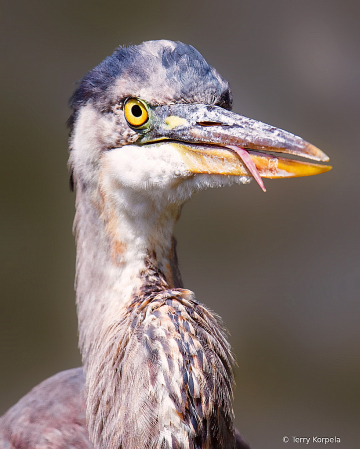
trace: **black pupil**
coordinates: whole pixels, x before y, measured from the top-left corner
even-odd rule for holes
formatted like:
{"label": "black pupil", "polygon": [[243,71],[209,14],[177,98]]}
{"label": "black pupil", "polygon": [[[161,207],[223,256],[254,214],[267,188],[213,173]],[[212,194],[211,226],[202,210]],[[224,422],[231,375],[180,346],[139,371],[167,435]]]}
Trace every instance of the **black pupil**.
{"label": "black pupil", "polygon": [[133,115],[133,116],[137,117],[141,117],[142,113],[142,112],[141,108],[137,105],[133,105],[131,109],[131,111]]}

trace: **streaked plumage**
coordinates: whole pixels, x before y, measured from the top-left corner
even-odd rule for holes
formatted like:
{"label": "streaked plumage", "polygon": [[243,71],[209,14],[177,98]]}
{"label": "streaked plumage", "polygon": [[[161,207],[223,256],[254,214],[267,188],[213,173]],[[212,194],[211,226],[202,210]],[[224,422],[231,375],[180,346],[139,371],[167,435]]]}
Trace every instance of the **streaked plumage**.
{"label": "streaked plumage", "polygon": [[[318,149],[292,134],[231,113],[232,98],[228,84],[193,47],[169,41],[150,41],[134,47],[120,48],[84,77],[72,98],[70,170],[76,190],[76,214],[77,266],[76,285],[80,343],[87,385],[82,389],[82,371],[61,373],[42,384],[10,410],[0,421],[1,448],[19,447],[19,424],[34,403],[32,419],[43,426],[51,425],[51,419],[44,421],[40,397],[47,391],[47,382],[74,394],[78,407],[69,407],[69,424],[65,421],[49,447],[92,447],[85,435],[83,412],[85,408],[90,439],[96,449],[176,448],[191,449],[247,447],[233,427],[232,393],[233,377],[232,371],[233,357],[220,319],[196,300],[194,293],[183,288],[178,267],[173,229],[183,205],[193,193],[206,188],[249,182],[251,176],[278,177],[312,174],[327,171],[325,167],[256,154],[242,148],[298,154],[324,161],[327,157]],[[70,444],[67,434],[73,431],[70,422],[79,426],[80,442]],[[53,398],[63,408],[65,419],[68,396]],[[35,448],[36,437],[31,436],[21,447]],[[130,98],[134,106],[128,107],[131,118],[124,108]]]}

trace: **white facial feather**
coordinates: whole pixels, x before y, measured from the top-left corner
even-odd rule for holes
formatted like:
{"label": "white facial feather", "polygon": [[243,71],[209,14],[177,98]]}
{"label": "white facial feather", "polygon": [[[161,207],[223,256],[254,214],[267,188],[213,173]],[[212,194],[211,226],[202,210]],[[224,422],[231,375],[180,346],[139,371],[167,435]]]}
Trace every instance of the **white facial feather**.
{"label": "white facial feather", "polygon": [[118,184],[118,188],[130,188],[135,191],[140,192],[150,191],[155,193],[176,188],[180,179],[185,179],[191,175],[187,169],[180,155],[171,144],[165,142],[164,144],[150,145],[129,145],[109,151],[104,156],[104,163],[108,168],[113,178]]}

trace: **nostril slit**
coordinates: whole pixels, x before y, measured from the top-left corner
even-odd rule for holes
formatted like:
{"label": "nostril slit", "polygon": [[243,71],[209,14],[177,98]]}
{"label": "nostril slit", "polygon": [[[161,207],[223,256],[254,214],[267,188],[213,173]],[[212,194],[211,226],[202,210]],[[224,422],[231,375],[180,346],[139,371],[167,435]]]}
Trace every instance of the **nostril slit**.
{"label": "nostril slit", "polygon": [[225,126],[222,123],[218,122],[206,121],[202,121],[204,122],[197,122],[198,125],[203,126]]}

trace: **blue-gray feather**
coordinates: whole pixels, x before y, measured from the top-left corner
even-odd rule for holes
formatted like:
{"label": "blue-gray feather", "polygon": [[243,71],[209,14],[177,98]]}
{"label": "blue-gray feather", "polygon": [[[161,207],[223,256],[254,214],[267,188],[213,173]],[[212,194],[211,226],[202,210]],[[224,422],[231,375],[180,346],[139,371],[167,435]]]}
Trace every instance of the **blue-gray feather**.
{"label": "blue-gray feather", "polygon": [[[89,101],[102,103],[104,99],[108,100],[108,92],[119,78],[131,79],[132,84],[153,86],[153,73],[160,63],[165,70],[165,76],[157,81],[166,91],[166,83],[176,90],[173,101],[195,102],[201,96],[205,99],[205,103],[215,104],[231,110],[232,104],[232,97],[228,83],[222,78],[214,68],[210,66],[199,52],[193,47],[180,42],[158,41],[154,47],[156,52],[149,54],[144,43],[138,46],[118,47],[112,55],[106,58],[97,66],[85,75],[70,100],[70,104],[75,113],[78,109]],[[159,99],[160,105],[163,100]]]}

